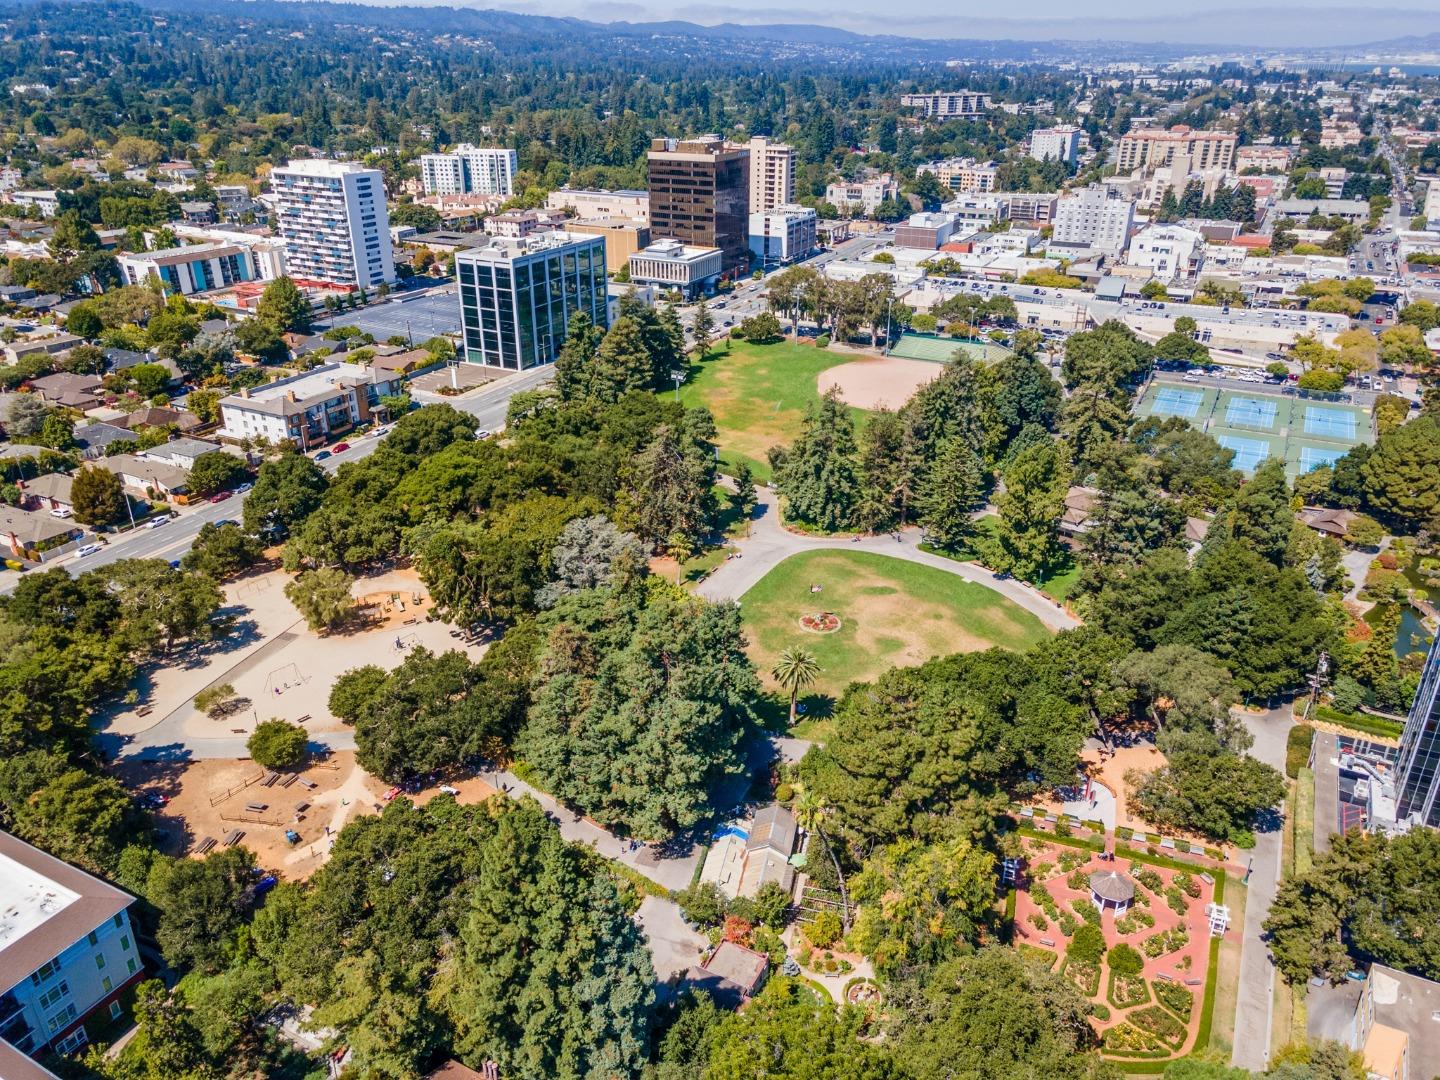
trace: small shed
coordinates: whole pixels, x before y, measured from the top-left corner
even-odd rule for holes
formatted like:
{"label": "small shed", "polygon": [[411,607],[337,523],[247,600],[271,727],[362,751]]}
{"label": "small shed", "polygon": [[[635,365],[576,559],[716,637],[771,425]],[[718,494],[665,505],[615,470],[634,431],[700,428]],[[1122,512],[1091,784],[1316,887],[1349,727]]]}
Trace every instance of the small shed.
{"label": "small shed", "polygon": [[1110,869],[1093,872],[1090,877],[1091,898],[1096,907],[1102,912],[1108,909],[1115,911],[1117,915],[1123,915],[1133,901],[1135,894],[1135,882],[1117,870]]}

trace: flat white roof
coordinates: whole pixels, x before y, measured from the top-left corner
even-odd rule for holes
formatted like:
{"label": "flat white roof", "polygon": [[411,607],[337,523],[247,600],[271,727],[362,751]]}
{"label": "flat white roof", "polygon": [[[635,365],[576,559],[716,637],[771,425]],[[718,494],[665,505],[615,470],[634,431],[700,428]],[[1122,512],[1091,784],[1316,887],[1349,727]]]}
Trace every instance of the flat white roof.
{"label": "flat white roof", "polygon": [[52,880],[34,868],[25,865],[6,855],[0,854],[0,964],[4,963],[6,952],[79,899],[79,894]]}

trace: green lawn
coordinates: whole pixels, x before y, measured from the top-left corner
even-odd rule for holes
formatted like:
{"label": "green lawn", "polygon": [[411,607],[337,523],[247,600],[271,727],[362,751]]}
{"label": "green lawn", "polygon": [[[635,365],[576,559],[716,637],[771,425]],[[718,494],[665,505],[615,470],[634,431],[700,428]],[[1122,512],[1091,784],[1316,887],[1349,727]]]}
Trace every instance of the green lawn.
{"label": "green lawn", "polygon": [[[852,354],[817,349],[813,346],[786,341],[760,346],[734,340],[714,346],[708,359],[691,363],[689,381],[680,389],[681,400],[688,406],[705,405],[715,417],[722,464],[731,467],[746,461],[759,482],[771,480],[766,451],[773,445],[790,443],[798,433],[807,407],[818,399],[817,382],[820,372],[855,359]],[[862,421],[866,413],[857,409],[852,413]]]}
{"label": "green lawn", "polygon": [[[999,646],[1022,651],[1047,637],[1049,632],[1033,615],[992,590],[939,569],[881,555],[849,550],[825,550],[800,553],[782,561],[740,599],[750,652],[768,685],[774,685],[768,674],[781,650],[802,647],[814,655],[823,671],[812,691],[834,698],[852,681],[873,679],[891,666],[915,666],[932,657]],[[834,612],[843,621],[839,631],[815,635],[800,628],[800,616],[824,611]],[[826,704],[815,700],[811,710]]]}

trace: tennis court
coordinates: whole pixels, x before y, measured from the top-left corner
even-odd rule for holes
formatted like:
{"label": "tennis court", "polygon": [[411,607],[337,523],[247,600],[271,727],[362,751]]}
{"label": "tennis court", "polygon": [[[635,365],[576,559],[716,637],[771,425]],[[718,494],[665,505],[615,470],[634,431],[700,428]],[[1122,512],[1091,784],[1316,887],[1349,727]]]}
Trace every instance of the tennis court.
{"label": "tennis court", "polygon": [[1248,474],[1253,473],[1260,463],[1271,456],[1277,456],[1278,444],[1280,440],[1250,432],[1243,433],[1222,428],[1213,428],[1210,433],[1219,445],[1234,452],[1232,467]]}
{"label": "tennis court", "polygon": [[1289,404],[1278,399],[1231,395],[1224,402],[1224,424],[1230,427],[1272,431],[1284,426],[1283,420],[1277,423],[1283,403],[1288,418]]}
{"label": "tennis court", "polygon": [[1303,406],[1303,425],[1305,434],[1334,439],[1355,440],[1363,419],[1352,409],[1340,406],[1327,406],[1307,404]]}
{"label": "tennis court", "polygon": [[1204,392],[1200,390],[1161,385],[1157,385],[1149,411],[1152,416],[1175,416],[1195,420],[1204,401]]}
{"label": "tennis court", "polygon": [[1009,354],[1010,350],[994,343],[969,339],[960,339],[906,332],[889,351],[889,355],[905,358],[945,363],[949,361],[958,350],[963,350],[978,361],[990,363],[997,362]]}
{"label": "tennis court", "polygon": [[1349,451],[1349,447],[1311,443],[1304,443],[1292,440],[1289,451],[1290,459],[1287,463],[1294,475],[1302,475],[1322,467],[1332,465]]}

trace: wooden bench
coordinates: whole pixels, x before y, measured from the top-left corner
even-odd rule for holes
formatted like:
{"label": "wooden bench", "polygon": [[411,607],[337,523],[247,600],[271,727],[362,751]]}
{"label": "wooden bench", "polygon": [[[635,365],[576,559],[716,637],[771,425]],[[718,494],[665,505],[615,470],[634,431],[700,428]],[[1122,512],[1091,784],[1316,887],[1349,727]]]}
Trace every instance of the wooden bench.
{"label": "wooden bench", "polygon": [[245,834],[243,830],[236,829],[227,834],[221,842],[223,847],[229,847],[239,842]]}

